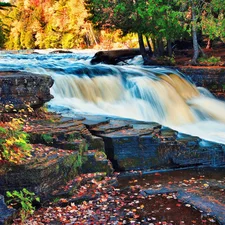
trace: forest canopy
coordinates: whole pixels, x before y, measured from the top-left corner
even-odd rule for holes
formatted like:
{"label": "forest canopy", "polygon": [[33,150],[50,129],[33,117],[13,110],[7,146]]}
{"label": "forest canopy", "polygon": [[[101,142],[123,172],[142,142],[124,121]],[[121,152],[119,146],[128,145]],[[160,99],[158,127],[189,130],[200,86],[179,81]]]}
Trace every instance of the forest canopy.
{"label": "forest canopy", "polygon": [[111,30],[116,29],[120,29],[124,34],[132,32],[137,33],[139,38],[139,43],[143,58],[147,57],[147,53],[143,45],[143,34],[147,39],[147,43],[150,37],[152,44],[147,46],[153,48],[156,55],[163,55],[165,51],[164,45],[167,45],[167,54],[172,55],[172,43],[177,40],[188,39],[192,38],[194,51],[193,62],[195,64],[199,54],[199,46],[198,37],[204,35],[209,41],[216,38],[221,38],[222,40],[225,36],[225,20],[224,16],[225,10],[225,5],[223,0],[213,0],[209,1],[205,0],[191,0],[187,1],[181,0],[173,0],[169,1],[159,0],[107,0],[85,0],[86,6],[89,13],[89,20],[99,29],[103,29],[110,28]]}

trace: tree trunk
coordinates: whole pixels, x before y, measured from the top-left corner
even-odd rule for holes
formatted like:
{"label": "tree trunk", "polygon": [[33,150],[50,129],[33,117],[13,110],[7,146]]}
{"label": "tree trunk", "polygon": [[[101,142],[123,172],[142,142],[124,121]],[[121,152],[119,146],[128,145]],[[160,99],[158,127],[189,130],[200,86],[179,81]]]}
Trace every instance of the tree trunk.
{"label": "tree trunk", "polygon": [[172,44],[170,39],[168,40],[167,41],[167,48],[168,56],[171,57],[172,55]]}
{"label": "tree trunk", "polygon": [[152,38],[152,42],[153,48],[154,56],[157,55],[157,47],[155,38]]}
{"label": "tree trunk", "polygon": [[192,6],[191,4],[192,16],[192,31],[193,45],[194,55],[193,53],[192,63],[193,65],[197,65],[197,60],[199,56],[199,46],[197,36],[197,29],[196,20],[195,5],[193,0],[191,2]]}
{"label": "tree trunk", "polygon": [[162,39],[160,39],[159,42],[160,57],[161,56],[165,55],[164,54],[164,44]]}
{"label": "tree trunk", "polygon": [[159,57],[160,55],[160,48],[159,39],[157,38],[155,42],[156,46],[156,56]]}
{"label": "tree trunk", "polygon": [[212,47],[212,42],[210,38],[209,38],[207,42],[206,50],[207,49],[211,49]]}
{"label": "tree trunk", "polygon": [[148,53],[149,57],[152,57],[153,53],[149,40],[148,36],[144,36],[146,37],[146,41],[148,46]]}
{"label": "tree trunk", "polygon": [[92,36],[96,46],[97,44],[98,46],[98,43],[96,39],[95,35],[93,31],[92,26],[93,25],[89,24],[90,32]]}
{"label": "tree trunk", "polygon": [[206,55],[200,45],[198,47],[202,57],[206,57]]}
{"label": "tree trunk", "polygon": [[148,56],[144,45],[143,36],[141,33],[138,33],[138,38],[139,44],[140,52],[143,58],[144,62],[144,63],[148,62]]}
{"label": "tree trunk", "polygon": [[163,56],[164,52],[164,45],[162,39],[158,39],[156,40],[157,48],[157,56],[160,56],[158,57]]}

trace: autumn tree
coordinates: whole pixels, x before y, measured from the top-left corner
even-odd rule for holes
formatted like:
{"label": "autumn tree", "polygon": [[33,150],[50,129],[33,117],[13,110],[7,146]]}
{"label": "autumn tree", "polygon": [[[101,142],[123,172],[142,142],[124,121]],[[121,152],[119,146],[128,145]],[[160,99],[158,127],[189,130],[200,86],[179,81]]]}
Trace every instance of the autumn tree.
{"label": "autumn tree", "polygon": [[[90,33],[90,25],[85,22],[86,12],[84,7],[83,0],[58,0],[60,1],[52,0],[14,0],[15,8],[9,13],[9,17],[6,21],[10,26],[10,31],[6,47],[9,49],[18,49],[41,48],[81,48],[86,46],[87,33]],[[91,38],[90,34],[88,38]]]}
{"label": "autumn tree", "polygon": [[8,30],[8,26],[7,24],[3,22],[3,18],[5,18],[7,14],[2,11],[6,11],[10,8],[14,6],[10,3],[4,2],[0,2],[0,47],[3,47],[4,45],[4,44]]}
{"label": "autumn tree", "polygon": [[224,15],[225,7],[224,0],[173,0],[169,1],[163,0],[66,0],[11,0],[11,3],[16,6],[7,11],[3,10],[9,3],[4,3],[0,8],[0,23],[1,27],[0,32],[0,43],[2,47],[7,37],[5,45],[7,49],[51,48],[79,48],[92,47],[101,41],[101,31],[108,35],[102,35],[105,39],[109,38],[114,41],[115,39],[114,34],[137,34],[142,55],[145,61],[148,61],[152,51],[146,51],[146,45],[153,50],[156,56],[160,56],[165,54],[172,55],[172,46],[171,44],[174,40],[181,39],[186,35],[193,38],[194,54],[192,61],[196,65],[199,54],[198,34],[203,34],[211,40],[225,37],[225,23]]}

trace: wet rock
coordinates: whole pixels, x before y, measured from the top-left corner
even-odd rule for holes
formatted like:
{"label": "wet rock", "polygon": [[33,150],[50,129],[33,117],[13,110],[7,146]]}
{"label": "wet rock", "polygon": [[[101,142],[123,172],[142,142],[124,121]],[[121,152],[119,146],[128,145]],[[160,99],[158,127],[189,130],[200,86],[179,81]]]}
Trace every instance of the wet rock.
{"label": "wet rock", "polygon": [[199,68],[181,67],[183,68],[178,68],[179,70],[180,71],[185,74],[189,76],[191,79],[196,85],[197,86],[203,87],[207,89],[217,97],[224,100],[225,98],[225,69],[223,68],[217,68],[213,69],[207,68]]}
{"label": "wet rock", "polygon": [[33,146],[32,153],[32,157],[27,159],[19,165],[5,165],[0,168],[0,193],[3,194],[8,190],[16,190],[25,188],[38,194],[44,199],[48,198],[48,194],[52,192],[58,185],[63,185],[67,181],[82,171],[83,173],[98,172],[102,172],[106,174],[111,174],[113,170],[111,164],[107,159],[104,152],[104,144],[102,138],[93,136],[82,123],[82,120],[75,120],[72,118],[64,118],[55,114],[51,114],[51,120],[39,119],[31,121],[27,131],[30,135],[30,140]]}
{"label": "wet rock", "polygon": [[109,119],[100,117],[101,118],[96,117],[98,118],[87,119],[83,121],[83,124],[89,129],[93,128],[100,125],[108,124],[110,120]]}
{"label": "wet rock", "polygon": [[107,121],[109,122],[103,125],[99,124],[97,125],[99,126],[92,128],[90,128],[92,133],[96,135],[99,135],[103,133],[105,134],[107,133],[111,133],[116,131],[129,129],[133,127],[129,122],[124,121],[120,121],[114,120],[116,121],[110,120],[112,121]]}
{"label": "wet rock", "polygon": [[94,149],[100,151],[105,152],[105,145],[103,139],[104,138],[98,137],[93,135],[91,138],[92,139],[89,139],[88,145],[88,149],[90,150]]}
{"label": "wet rock", "polygon": [[221,204],[221,202],[218,202],[217,199],[216,199],[211,196],[199,196],[199,194],[191,193],[191,194],[186,192],[183,190],[184,191],[179,191],[177,194],[177,198],[183,202],[188,203],[205,212],[209,215],[217,218],[220,223],[221,224],[225,224],[225,212],[224,207],[225,209],[225,204]]}
{"label": "wet rock", "polygon": [[47,102],[54,97],[50,94],[50,88],[53,84],[53,80],[50,76],[44,75],[39,75],[30,73],[14,71],[12,72],[0,72],[0,110],[3,111],[5,110],[4,106],[6,105],[13,104],[14,108],[17,109],[25,108],[27,103],[28,104],[35,108],[42,106],[46,102]]}
{"label": "wet rock", "polygon": [[46,145],[53,146],[59,148],[71,150],[78,150],[80,145],[84,145],[85,144],[85,140],[82,135],[87,136],[87,135],[92,136],[91,135],[81,121],[72,119],[73,118],[67,118],[59,117],[56,115],[52,115],[52,117],[51,121],[41,120],[32,121],[30,124],[30,129],[27,131],[30,135],[30,139],[31,143],[41,143]]}
{"label": "wet rock", "polygon": [[225,164],[225,154],[223,145],[214,143],[204,144],[202,140],[197,137],[194,137],[189,135],[181,134],[169,128],[163,127],[156,123],[147,123],[135,121],[117,120],[111,120],[106,124],[99,124],[94,127],[89,128],[91,132],[103,138],[105,145],[105,151],[108,158],[113,164],[115,169],[120,171],[137,170],[157,169],[164,168],[175,168],[201,165],[212,166],[220,166]]}
{"label": "wet rock", "polygon": [[87,160],[83,163],[81,169],[81,173],[88,173],[103,172],[107,175],[111,175],[113,172],[113,170],[111,162],[108,159],[107,161],[107,157],[104,152],[100,151],[93,150],[85,152],[84,157],[86,157]]}
{"label": "wet rock", "polygon": [[[174,193],[179,201],[184,203],[189,207],[193,206],[199,210],[203,211],[204,213],[213,217],[217,219],[220,223],[220,224],[224,224],[225,222],[225,210],[224,212],[225,203],[220,199],[216,198],[216,196],[215,192],[205,191],[204,190],[205,189],[210,185],[207,184],[208,180],[201,183],[206,183],[203,185],[203,190],[202,189],[201,191],[201,187],[196,184],[200,181],[195,181],[195,185],[196,186],[192,187],[188,180],[184,180],[188,184],[183,183],[184,187],[180,187],[182,186],[182,182],[181,181],[179,186],[175,184],[158,188],[153,187],[150,189],[144,190],[141,192],[143,196],[153,195]],[[216,180],[215,183],[217,182]]]}
{"label": "wet rock", "polygon": [[80,155],[78,151],[73,151],[63,150],[52,148],[42,145],[34,145],[32,151],[32,157],[27,159],[19,164],[15,165],[7,165],[1,166],[0,175],[0,193],[4,195],[6,191],[19,190],[25,188],[36,193],[42,197],[42,198],[46,198],[49,192],[66,181],[70,179],[78,174],[78,169],[81,165],[79,159]]}
{"label": "wet rock", "polygon": [[4,196],[0,195],[0,225],[6,225],[11,224],[13,218],[15,217],[16,211],[15,209],[9,208],[7,207],[4,201]]}
{"label": "wet rock", "polygon": [[98,137],[92,135],[83,123],[83,119],[79,120],[71,118],[57,117],[59,116],[55,115],[51,117],[53,121],[35,121],[30,124],[31,128],[29,131],[31,143],[40,143],[58,148],[70,150],[78,150],[84,146],[85,146],[85,149],[94,150],[104,151],[104,143],[102,138]]}

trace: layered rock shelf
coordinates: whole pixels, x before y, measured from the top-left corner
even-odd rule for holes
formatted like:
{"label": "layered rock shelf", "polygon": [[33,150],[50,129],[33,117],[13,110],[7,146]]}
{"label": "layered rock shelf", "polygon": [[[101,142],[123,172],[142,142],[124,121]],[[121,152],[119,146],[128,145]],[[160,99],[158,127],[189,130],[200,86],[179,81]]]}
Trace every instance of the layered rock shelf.
{"label": "layered rock shelf", "polygon": [[[105,175],[111,175],[114,170],[121,171],[139,170],[146,171],[167,170],[202,166],[212,167],[225,166],[225,145],[203,140],[197,137],[179,133],[156,123],[136,121],[123,119],[110,118],[102,116],[89,116],[69,118],[52,113],[50,118],[36,119],[32,119],[24,130],[30,134],[30,141],[32,145],[31,157],[17,165],[11,165],[5,164],[0,166],[0,224],[8,224],[8,218],[14,215],[15,211],[8,209],[5,205],[3,195],[9,190],[18,190],[26,188],[41,196],[42,200],[50,199],[65,193],[57,189],[65,184],[76,176],[81,173],[101,173]],[[37,108],[52,98],[50,91],[53,81],[51,77],[43,75],[38,75],[21,72],[0,72],[0,111],[6,111],[6,105],[12,104],[14,109],[19,109],[24,108],[26,104],[30,104],[33,108]],[[191,72],[185,71],[192,79],[196,84],[207,88],[214,94],[221,98],[225,97],[224,90],[225,76],[221,73],[209,73],[203,78],[202,71]],[[182,199],[186,196],[181,189],[171,188],[166,191],[171,192],[178,191]],[[151,194],[147,190],[144,194]]]}
{"label": "layered rock shelf", "polygon": [[[105,150],[108,157],[113,163],[115,169],[120,171],[157,169],[164,168],[176,168],[201,165],[206,166],[220,166],[225,165],[225,146],[221,144],[218,144],[202,140],[197,137],[193,137],[189,135],[181,134],[175,131],[155,123],[151,123],[123,120],[110,120],[106,123],[106,118],[99,118],[96,120],[91,122],[92,126],[88,128],[93,134],[103,138],[105,145]],[[89,119],[87,123],[91,123]]]}
{"label": "layered rock shelf", "polygon": [[[225,165],[225,146],[221,144],[211,143],[192,136],[181,134],[168,128],[163,127],[156,123],[150,123],[130,120],[112,119],[99,116],[89,116],[73,118],[62,117],[56,114],[52,114],[50,119],[33,119],[25,129],[30,135],[30,140],[33,146],[32,155],[20,164],[12,166],[5,165],[0,168],[0,194],[5,195],[6,190],[12,190],[26,188],[41,196],[42,201],[68,194],[59,188],[72,179],[70,187],[73,188],[78,185],[74,179],[79,173],[100,173],[104,175],[111,175],[113,171],[112,164],[115,170],[120,171],[140,170],[145,171],[168,170],[176,168],[188,168],[192,166],[221,166]],[[2,201],[0,210],[6,209]],[[0,217],[1,220],[8,221],[4,218]]]}
{"label": "layered rock shelf", "polygon": [[49,198],[48,194],[58,186],[63,184],[74,177],[80,172],[84,173],[97,172],[104,172],[109,175],[113,172],[112,166],[104,154],[104,144],[101,138],[92,136],[82,122],[82,120],[76,120],[69,118],[64,118],[57,115],[52,115],[52,121],[38,120],[31,122],[27,131],[30,135],[30,140],[33,147],[32,152],[32,156],[19,164],[13,166],[11,165],[7,165],[1,166],[0,173],[0,194],[5,194],[5,191],[26,188],[42,196],[42,199]]}
{"label": "layered rock shelf", "polygon": [[202,140],[200,138],[182,134],[168,128],[163,127],[156,123],[141,122],[130,120],[124,120],[110,119],[102,117],[73,118],[65,118],[54,114],[51,121],[41,120],[37,120],[30,123],[27,131],[30,135],[30,140],[33,145],[32,156],[20,165],[7,167],[7,165],[1,166],[0,181],[0,193],[4,194],[6,190],[12,190],[25,187],[41,195],[46,195],[55,187],[81,172],[85,173],[94,172],[104,172],[107,174],[111,174],[113,170],[110,162],[112,162],[114,167],[117,171],[142,170],[149,170],[179,168],[194,166],[221,166],[225,165],[225,145],[214,143]]}
{"label": "layered rock shelf", "polygon": [[0,72],[0,111],[4,111],[6,105],[12,104],[15,109],[19,109],[24,108],[27,103],[32,107],[36,108],[42,106],[46,102],[47,102],[54,97],[50,93],[50,88],[53,84],[53,80],[50,76],[44,75],[34,74],[25,72],[13,71],[9,72],[5,71],[6,72]]}

